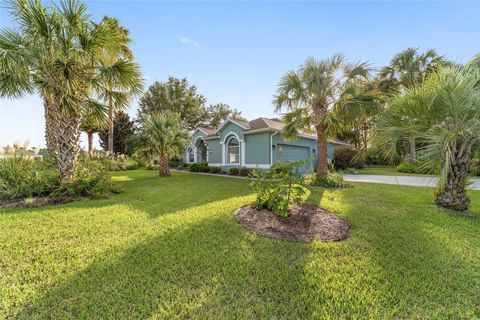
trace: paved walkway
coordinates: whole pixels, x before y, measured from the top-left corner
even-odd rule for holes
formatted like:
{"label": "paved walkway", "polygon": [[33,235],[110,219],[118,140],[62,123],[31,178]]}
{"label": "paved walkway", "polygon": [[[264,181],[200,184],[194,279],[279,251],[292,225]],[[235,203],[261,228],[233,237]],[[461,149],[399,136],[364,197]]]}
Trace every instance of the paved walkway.
{"label": "paved walkway", "polygon": [[[416,186],[433,187],[437,186],[438,182],[438,177],[422,176],[399,176],[377,175],[350,174],[349,174],[345,174],[344,177],[345,181],[354,182],[368,182],[375,183],[392,184],[412,186]],[[471,184],[467,187],[469,188],[467,189],[480,190],[480,178],[474,178],[470,179]]]}

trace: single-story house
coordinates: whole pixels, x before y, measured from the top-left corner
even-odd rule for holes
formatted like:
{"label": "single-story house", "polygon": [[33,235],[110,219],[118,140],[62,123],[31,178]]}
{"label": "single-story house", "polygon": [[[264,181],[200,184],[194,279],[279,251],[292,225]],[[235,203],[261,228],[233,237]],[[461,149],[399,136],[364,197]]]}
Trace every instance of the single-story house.
{"label": "single-story house", "polygon": [[[283,160],[291,161],[295,160],[316,159],[317,141],[315,134],[299,133],[298,139],[291,141],[285,141],[281,135],[283,124],[281,120],[276,118],[260,118],[250,121],[243,121],[235,119],[229,119],[216,128],[199,127],[194,131],[192,140],[184,152],[184,163],[208,162],[210,166],[217,166],[227,170],[232,167],[242,167],[267,169],[275,162]],[[327,148],[329,160],[333,158],[334,149],[339,146],[352,146],[347,143],[335,140],[329,140]]]}

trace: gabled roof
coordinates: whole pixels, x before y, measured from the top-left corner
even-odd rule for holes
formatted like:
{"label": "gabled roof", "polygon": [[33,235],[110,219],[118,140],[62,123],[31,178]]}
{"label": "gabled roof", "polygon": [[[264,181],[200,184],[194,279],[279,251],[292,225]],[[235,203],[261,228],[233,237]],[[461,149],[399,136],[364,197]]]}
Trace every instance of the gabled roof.
{"label": "gabled roof", "polygon": [[[242,127],[244,133],[246,134],[261,131],[282,131],[284,127],[283,121],[277,118],[267,118],[261,117],[250,121],[246,121],[234,119],[229,118],[224,122],[216,129],[203,127],[198,127],[197,130],[201,130],[208,135],[206,138],[214,139],[219,137],[218,133],[224,126],[230,122]],[[311,139],[316,139],[316,132],[310,132],[300,131],[299,136]],[[328,140],[330,143],[343,145],[348,146],[352,146],[351,144],[344,142],[340,140]]]}

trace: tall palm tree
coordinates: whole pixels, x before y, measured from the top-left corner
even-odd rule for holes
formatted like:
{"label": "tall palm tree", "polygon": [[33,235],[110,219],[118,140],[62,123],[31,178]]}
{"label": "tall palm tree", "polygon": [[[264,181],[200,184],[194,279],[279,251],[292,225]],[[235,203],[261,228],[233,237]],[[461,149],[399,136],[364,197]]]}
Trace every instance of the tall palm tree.
{"label": "tall palm tree", "polygon": [[162,177],[170,176],[169,161],[170,157],[177,154],[181,151],[188,141],[188,134],[182,130],[182,123],[179,114],[169,110],[158,113],[154,113],[146,117],[141,118],[139,122],[139,131],[138,135],[134,137],[133,143],[137,151],[151,158],[158,156],[159,162],[159,176]]}
{"label": "tall palm tree", "polygon": [[57,5],[43,6],[40,0],[9,0],[8,7],[17,29],[5,28],[0,31],[0,96],[15,98],[23,94],[36,92],[41,95],[44,101],[47,145],[51,153],[56,155],[61,181],[70,180],[74,173],[79,147],[81,116],[84,110],[96,107],[100,113],[108,110],[101,104],[91,102],[101,91],[102,85],[109,79],[122,79],[127,74],[126,70],[139,69],[135,63],[122,59],[122,68],[114,68],[107,72],[103,71],[111,56],[123,49],[118,40],[119,35],[112,22],[106,21],[96,24],[90,20],[85,3],[77,0],[63,0]]}
{"label": "tall palm tree", "polygon": [[281,112],[285,108],[288,112],[283,117],[285,124],[284,135],[288,138],[297,137],[297,130],[316,131],[317,137],[317,175],[324,176],[328,173],[327,150],[327,138],[334,135],[339,128],[340,119],[339,112],[370,97],[371,93],[362,91],[359,95],[352,90],[355,82],[369,79],[369,68],[367,63],[347,64],[342,54],[336,54],[329,59],[319,60],[308,58],[298,71],[290,71],[282,77],[278,86],[278,91],[273,103],[277,112]]}
{"label": "tall palm tree", "polygon": [[[444,207],[459,210],[468,210],[469,202],[465,189],[467,182],[468,166],[473,148],[480,145],[480,92],[477,85],[480,80],[480,72],[470,67],[442,67],[421,84],[395,96],[391,103],[391,109],[396,112],[386,112],[379,121],[377,126],[376,143],[379,150],[383,150],[386,157],[391,159],[398,154],[398,146],[403,140],[413,137],[421,143],[420,156],[426,168],[438,167],[440,176],[439,188],[436,195],[436,203]],[[413,117],[420,120],[415,122],[407,121]]]}
{"label": "tall palm tree", "polygon": [[[101,71],[105,76],[100,95],[102,99],[108,107],[108,151],[112,156],[114,152],[113,144],[114,146],[114,116],[117,111],[124,111],[128,106],[134,96],[140,93],[143,86],[143,80],[138,68],[132,68],[133,64],[127,62],[133,62],[133,54],[129,47],[131,41],[128,30],[120,26],[119,21],[111,17],[104,17],[103,21],[111,25],[117,34],[119,50],[115,52],[111,52],[111,56],[107,59]],[[121,77],[117,77],[119,69],[121,69]]]}

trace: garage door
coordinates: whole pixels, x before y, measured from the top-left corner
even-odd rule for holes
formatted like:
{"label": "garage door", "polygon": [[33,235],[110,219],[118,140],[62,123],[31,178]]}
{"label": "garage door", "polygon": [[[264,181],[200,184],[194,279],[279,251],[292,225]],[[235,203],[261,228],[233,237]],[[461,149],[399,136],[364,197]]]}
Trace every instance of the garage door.
{"label": "garage door", "polygon": [[302,160],[306,160],[309,156],[309,149],[308,147],[296,146],[280,144],[278,146],[278,160],[285,160],[289,161]]}

